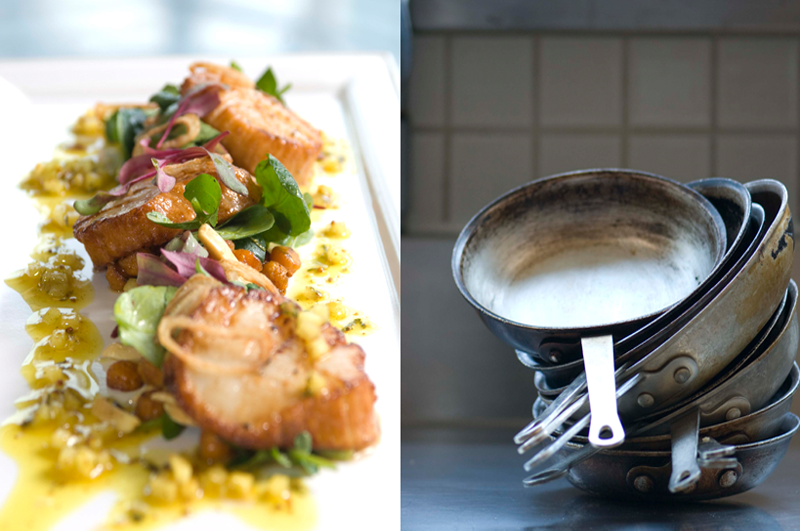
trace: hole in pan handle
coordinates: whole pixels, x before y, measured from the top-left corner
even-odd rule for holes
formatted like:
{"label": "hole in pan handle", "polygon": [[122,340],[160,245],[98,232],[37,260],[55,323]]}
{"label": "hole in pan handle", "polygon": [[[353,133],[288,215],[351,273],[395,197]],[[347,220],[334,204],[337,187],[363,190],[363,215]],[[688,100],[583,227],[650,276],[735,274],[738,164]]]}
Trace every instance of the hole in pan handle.
{"label": "hole in pan handle", "polygon": [[688,490],[700,479],[701,472],[698,462],[698,439],[700,426],[698,409],[694,409],[687,414],[677,419],[671,423],[671,452],[672,470],[668,487],[670,492],[675,493],[684,492]]}
{"label": "hole in pan handle", "polygon": [[589,431],[589,441],[592,446],[599,448],[608,448],[617,446],[623,443],[625,439],[625,433],[619,417],[617,405],[614,359],[614,343],[613,336],[608,335],[581,339],[581,344],[588,391],[591,414],[591,421]]}

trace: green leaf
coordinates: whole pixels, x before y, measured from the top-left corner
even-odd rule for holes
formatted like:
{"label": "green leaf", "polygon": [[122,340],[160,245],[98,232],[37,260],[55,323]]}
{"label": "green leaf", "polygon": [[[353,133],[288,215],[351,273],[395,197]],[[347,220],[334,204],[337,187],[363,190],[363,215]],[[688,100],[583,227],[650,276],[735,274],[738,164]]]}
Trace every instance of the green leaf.
{"label": "green leaf", "polygon": [[266,260],[267,254],[267,245],[264,240],[257,236],[252,236],[241,239],[233,240],[236,249],[243,249],[252,252],[256,258],[263,262]]}
{"label": "green leaf", "polygon": [[291,83],[278,90],[278,82],[271,67],[269,67],[266,72],[262,75],[256,83],[256,87],[267,94],[273,96],[285,105],[282,95],[291,88]]}
{"label": "green leaf", "polygon": [[299,247],[305,245],[310,242],[313,238],[315,233],[311,228],[309,230],[297,236],[294,240],[292,247]]}
{"label": "green leaf", "polygon": [[[295,437],[294,447],[283,453],[277,446],[267,450],[260,450],[255,452],[239,449],[233,459],[227,465],[229,469],[242,469],[252,471],[266,465],[276,464],[282,468],[297,471],[301,470],[308,475],[315,474],[321,468],[335,468],[335,463],[325,456],[312,453],[312,436],[307,432],[303,432]],[[337,452],[345,458],[352,458],[353,452]]]}
{"label": "green leaf", "polygon": [[350,461],[354,458],[355,452],[352,450],[329,450],[325,451],[320,451],[316,452],[319,456],[325,459],[332,461]]}
{"label": "green leaf", "polygon": [[282,232],[290,236],[297,236],[310,229],[311,224],[309,208],[296,182],[286,168],[272,155],[268,155],[267,159],[260,161],[255,170],[255,177],[262,190],[262,204],[270,209],[275,218],[275,226]]}
{"label": "green leaf", "polygon": [[246,197],[248,196],[248,191],[245,185],[238,180],[236,176],[235,171],[230,163],[218,154],[205,150],[211,158],[218,176],[225,186],[237,193]]}
{"label": "green leaf", "polygon": [[201,274],[208,277],[211,277],[210,272],[209,274],[201,264],[199,258],[197,258],[195,264],[195,271],[197,274]]}
{"label": "green leaf", "polygon": [[138,427],[137,425],[136,431],[141,432],[146,432],[157,427],[162,429],[162,424],[163,414],[162,417],[159,417],[142,422]]}
{"label": "green leaf", "polygon": [[292,461],[299,465],[309,474],[315,474],[321,468],[335,469],[335,464],[327,459],[311,453],[293,449],[288,451],[288,454]]}
{"label": "green leaf", "polygon": [[205,216],[212,226],[216,225],[217,214],[221,197],[221,189],[217,180],[209,174],[203,173],[198,176],[187,183],[184,193],[184,197],[190,201],[195,209],[196,214]]}
{"label": "green leaf", "polygon": [[163,286],[142,286],[130,290],[120,295],[114,306],[114,317],[118,326],[120,343],[135,348],[140,354],[157,367],[161,366],[165,350],[156,340],[158,324],[168,303],[178,288]]}
{"label": "green leaf", "polygon": [[185,230],[196,230],[206,222],[213,227],[217,225],[217,217],[219,205],[221,198],[221,189],[219,184],[213,176],[204,173],[194,178],[187,184],[183,195],[191,203],[196,215],[194,220],[184,222],[174,223],[161,212],[149,212],[145,215],[149,220],[162,226],[169,228]]}
{"label": "green leaf", "polygon": [[[168,135],[167,140],[172,140],[186,133],[188,129],[186,125],[182,123],[177,123],[171,130]],[[150,147],[156,146],[158,142],[159,142],[163,135],[163,131],[160,131],[149,135],[150,143]]]}
{"label": "green leaf", "polygon": [[159,106],[160,112],[164,113],[167,108],[174,103],[177,103],[180,99],[180,92],[177,86],[171,84],[167,84],[158,92],[151,96],[149,101],[155,103]]}
{"label": "green leaf", "polygon": [[177,437],[182,433],[186,426],[176,423],[166,412],[162,417],[162,434],[165,440],[169,440],[173,439]]}
{"label": "green leaf", "polygon": [[207,142],[214,138],[221,133],[216,129],[202,121],[200,123],[200,131],[191,144],[201,146]]}
{"label": "green leaf", "polygon": [[110,143],[119,143],[122,150],[124,160],[130,158],[136,137],[144,128],[144,123],[149,114],[140,108],[120,108],[107,119],[106,124],[106,137]]}
{"label": "green leaf", "polygon": [[230,65],[231,68],[240,72],[244,72],[243,71],[241,67],[235,60],[231,60]]}
{"label": "green leaf", "polygon": [[273,460],[281,466],[285,468],[292,468],[292,463],[288,456],[280,451],[277,447],[273,447],[270,451],[270,454]]}
{"label": "green leaf", "polygon": [[303,431],[295,437],[294,442],[294,449],[298,450],[302,452],[310,453],[312,449],[312,443],[313,445],[312,437],[308,431]]}
{"label": "green leaf", "polygon": [[147,219],[151,221],[167,228],[186,230],[197,230],[202,224],[196,218],[190,221],[174,223],[161,212],[150,212],[146,214]]}
{"label": "green leaf", "polygon": [[257,236],[260,238],[266,243],[274,243],[278,245],[287,246],[291,247],[294,239],[279,228],[277,222],[272,228]]}
{"label": "green leaf", "polygon": [[275,221],[271,212],[265,207],[261,205],[253,205],[239,212],[216,229],[217,233],[223,238],[227,240],[237,240],[258,234],[264,232],[272,227]]}

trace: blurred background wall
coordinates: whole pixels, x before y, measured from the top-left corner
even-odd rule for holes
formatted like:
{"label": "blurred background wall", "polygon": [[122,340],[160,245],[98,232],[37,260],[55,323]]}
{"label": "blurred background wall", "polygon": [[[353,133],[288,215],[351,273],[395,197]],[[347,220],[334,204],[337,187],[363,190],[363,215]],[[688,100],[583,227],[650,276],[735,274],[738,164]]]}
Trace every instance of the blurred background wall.
{"label": "blurred background wall", "polygon": [[404,222],[402,312],[403,425],[523,425],[535,396],[531,372],[517,362],[512,349],[494,338],[459,294],[450,274],[450,255],[456,235],[471,216],[492,199],[517,185],[554,173],[594,167],[627,167],[656,173],[684,182],[711,176],[727,176],[744,182],[769,177],[787,184],[795,213],[799,211],[800,92],[798,86],[800,31],[800,4],[796,2],[674,2],[649,0],[541,1],[412,0],[413,58],[406,110],[409,169]]}
{"label": "blurred background wall", "polygon": [[253,56],[286,52],[353,51],[391,51],[399,64],[400,52],[399,23],[399,0],[113,0],[0,0],[0,57],[81,56],[93,57],[198,54]]}

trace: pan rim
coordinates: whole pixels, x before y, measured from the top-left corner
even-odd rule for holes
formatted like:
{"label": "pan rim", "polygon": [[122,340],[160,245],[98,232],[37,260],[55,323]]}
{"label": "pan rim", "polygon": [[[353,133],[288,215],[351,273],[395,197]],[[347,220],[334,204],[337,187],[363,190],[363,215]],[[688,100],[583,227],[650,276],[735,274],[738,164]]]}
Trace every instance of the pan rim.
{"label": "pan rim", "polygon": [[506,326],[512,326],[518,329],[547,333],[557,333],[567,331],[586,337],[594,335],[611,335],[610,329],[626,327],[636,322],[654,318],[680,303],[682,299],[656,311],[630,319],[587,326],[565,327],[538,326],[534,324],[528,324],[506,318],[488,309],[474,298],[465,285],[463,273],[463,258],[466,247],[476,234],[477,226],[482,219],[498,206],[523,192],[527,188],[541,183],[606,173],[620,173],[645,180],[649,180],[675,187],[676,191],[688,196],[702,205],[703,209],[710,215],[717,233],[716,252],[714,267],[707,273],[706,278],[714,274],[720,266],[726,253],[726,242],[724,222],[716,209],[702,194],[671,179],[652,173],[623,168],[594,168],[562,173],[548,176],[525,183],[504,193],[480,209],[467,223],[458,235],[451,258],[451,271],[460,294],[479,312]]}

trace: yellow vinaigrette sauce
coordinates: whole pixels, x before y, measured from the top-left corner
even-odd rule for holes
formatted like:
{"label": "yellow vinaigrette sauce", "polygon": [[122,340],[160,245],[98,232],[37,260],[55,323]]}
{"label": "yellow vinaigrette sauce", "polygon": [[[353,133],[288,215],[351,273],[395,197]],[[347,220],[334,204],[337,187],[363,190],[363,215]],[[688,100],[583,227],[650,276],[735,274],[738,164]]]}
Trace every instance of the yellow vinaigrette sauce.
{"label": "yellow vinaigrette sauce", "polygon": [[[335,191],[324,182],[320,182],[313,191],[312,196],[314,208],[311,214],[312,223],[316,231],[313,239],[306,247],[312,249],[310,255],[304,256],[301,270],[295,275],[287,293],[289,297],[299,303],[304,310],[319,305],[327,305],[331,323],[340,329],[351,339],[375,332],[376,326],[362,313],[345,305],[341,298],[332,298],[328,290],[328,286],[338,283],[343,275],[350,273],[353,259],[344,246],[345,241],[351,236],[351,230],[344,222],[334,221],[320,226],[322,212],[335,211],[339,208],[339,198]],[[319,162],[319,173],[315,183],[324,180],[319,177],[334,176],[347,168],[349,149],[345,142],[324,137],[324,145],[322,157]]]}
{"label": "yellow vinaigrette sauce", "polygon": [[[89,197],[97,190],[113,187],[115,148],[105,144],[101,119],[90,111],[73,126],[74,142],[59,148],[53,161],[37,165],[21,186],[31,193],[45,220],[40,228],[41,241],[32,254],[33,262],[6,280],[34,311],[24,327],[35,344],[20,368],[31,389],[29,394],[16,400],[17,413],[0,427],[0,450],[17,461],[18,471],[15,486],[0,509],[0,528],[4,531],[46,531],[103,491],[113,491],[118,499],[101,530],[152,529],[203,510],[225,510],[254,527],[283,530],[309,529],[317,520],[315,501],[301,481],[279,474],[261,478],[248,472],[228,471],[220,465],[202,462],[196,450],[180,454],[142,447],[144,443],[161,435],[160,429],[142,424],[131,431],[100,415],[101,406],[110,402],[97,394],[104,387],[103,340],[95,325],[79,311],[92,302],[94,294],[87,266],[76,251],[77,242],[72,238],[72,226],[79,216],[71,206],[72,199]],[[319,230],[308,247],[314,249],[289,286],[290,295],[306,309],[319,304],[327,304],[332,322],[350,336],[366,335],[376,328],[363,314],[330,297],[323,287],[333,284],[350,271],[353,259],[342,246],[351,233],[344,223],[333,222]],[[349,150],[345,143],[326,140],[324,153],[317,166],[319,176],[332,177],[347,167]],[[322,211],[337,208],[337,194],[332,187],[320,183],[313,192],[315,207],[311,221],[319,224]]]}

